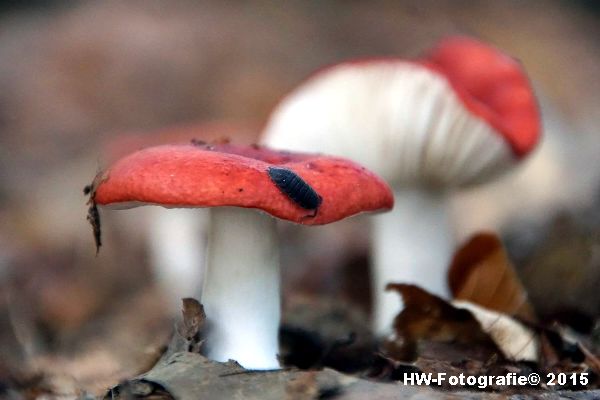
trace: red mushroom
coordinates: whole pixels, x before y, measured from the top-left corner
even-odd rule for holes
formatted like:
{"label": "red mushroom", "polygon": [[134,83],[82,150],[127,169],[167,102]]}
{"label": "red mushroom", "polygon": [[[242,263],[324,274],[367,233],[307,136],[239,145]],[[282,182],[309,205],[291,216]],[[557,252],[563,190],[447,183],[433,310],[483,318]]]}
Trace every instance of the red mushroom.
{"label": "red mushroom", "polygon": [[449,262],[453,245],[447,209],[447,193],[457,188],[484,182],[510,169],[535,148],[540,136],[540,119],[535,98],[529,82],[519,63],[491,46],[471,38],[455,37],[443,41],[427,56],[419,60],[379,59],[345,62],[319,72],[285,98],[274,111],[265,130],[263,144],[300,151],[317,151],[350,158],[366,166],[386,179],[395,188],[396,202],[394,212],[374,218],[374,257],[375,329],[382,334],[389,328],[393,317],[398,311],[398,300],[383,290],[388,282],[415,283],[436,294],[445,296],[449,295],[445,270]]}
{"label": "red mushroom", "polygon": [[272,151],[258,146],[209,145],[197,143],[188,145],[168,145],[144,149],[121,159],[97,178],[91,192],[91,203],[118,209],[150,204],[166,207],[218,207],[211,210],[211,229],[208,242],[208,257],[202,299],[211,326],[207,340],[210,358],[223,361],[233,358],[248,368],[264,369],[277,367],[277,336],[280,308],[279,265],[275,217],[304,225],[327,224],[364,211],[388,210],[393,206],[393,198],[390,189],[381,179],[357,164],[340,158]]}

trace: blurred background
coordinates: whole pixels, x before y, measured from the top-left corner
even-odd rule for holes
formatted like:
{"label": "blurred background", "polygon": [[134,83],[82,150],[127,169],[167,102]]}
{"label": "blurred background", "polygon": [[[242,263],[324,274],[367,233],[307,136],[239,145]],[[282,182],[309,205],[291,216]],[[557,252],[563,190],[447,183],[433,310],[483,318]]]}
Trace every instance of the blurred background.
{"label": "blurred background", "polygon": [[[540,314],[579,316],[590,329],[600,312],[600,137],[598,129],[600,102],[600,6],[595,1],[446,1],[422,0],[365,2],[355,1],[228,2],[218,1],[62,1],[40,0],[31,2],[0,2],[0,290],[0,381],[28,369],[52,374],[53,384],[66,392],[84,389],[95,393],[150,366],[170,333],[173,311],[148,264],[148,244],[144,239],[144,215],[136,211],[102,212],[104,246],[96,258],[83,189],[111,156],[107,154],[115,140],[134,133],[143,136],[162,128],[220,120],[242,122],[256,129],[231,129],[232,140],[254,142],[275,103],[317,68],[349,58],[387,55],[415,58],[446,34],[469,34],[491,43],[522,61],[537,90],[542,108],[545,137],[540,148],[520,169],[489,185],[454,195],[453,204],[456,236],[462,241],[481,228],[500,232]],[[286,226],[283,261],[286,310],[298,303],[320,301],[350,309],[366,322],[370,310],[368,278],[368,230],[360,217],[322,230],[329,241],[316,240],[309,229]]]}

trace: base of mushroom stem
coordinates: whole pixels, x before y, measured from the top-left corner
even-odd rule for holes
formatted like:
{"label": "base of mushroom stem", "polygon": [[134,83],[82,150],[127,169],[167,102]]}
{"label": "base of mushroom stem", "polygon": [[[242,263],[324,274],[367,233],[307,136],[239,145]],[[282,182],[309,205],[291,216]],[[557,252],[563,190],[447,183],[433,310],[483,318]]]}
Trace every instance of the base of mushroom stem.
{"label": "base of mushroom stem", "polygon": [[390,332],[394,318],[403,308],[403,304],[398,294],[384,291],[387,283],[410,283],[415,284],[431,293],[445,298],[449,296],[447,269],[452,253],[454,242],[451,231],[447,198],[441,193],[422,190],[399,190],[395,193],[395,203],[392,211],[373,217],[373,255],[372,284],[374,296],[374,306],[373,329],[378,334],[384,336]]}

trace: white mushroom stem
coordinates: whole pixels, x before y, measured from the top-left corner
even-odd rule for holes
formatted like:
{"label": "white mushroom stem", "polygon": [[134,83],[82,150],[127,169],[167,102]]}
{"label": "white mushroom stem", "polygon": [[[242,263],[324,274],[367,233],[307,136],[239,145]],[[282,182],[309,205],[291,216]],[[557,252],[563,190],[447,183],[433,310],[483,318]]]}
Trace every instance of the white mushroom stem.
{"label": "white mushroom stem", "polygon": [[385,286],[389,283],[413,283],[436,295],[447,298],[449,294],[447,279],[447,268],[452,252],[453,244],[446,197],[441,193],[415,189],[395,191],[395,205],[391,212],[373,217],[373,256],[374,328],[379,335],[389,334],[395,316],[401,311],[402,305],[396,293],[385,292]]}
{"label": "white mushroom stem", "polygon": [[254,369],[267,369],[280,368],[277,358],[278,346],[278,330],[280,318],[280,280],[278,242],[276,230],[276,220],[255,210],[225,207],[211,209],[210,233],[208,239],[208,254],[202,298],[202,302],[210,325],[206,343],[209,358],[219,361],[236,360],[245,368]]}
{"label": "white mushroom stem", "polygon": [[168,303],[170,312],[174,315],[179,312],[181,305],[181,299],[185,297],[192,297],[196,298],[200,296],[204,271],[206,240],[206,232],[208,228],[208,220],[209,210],[188,208],[168,209],[161,207],[144,207],[145,215],[148,221],[149,259],[159,285],[163,291]]}

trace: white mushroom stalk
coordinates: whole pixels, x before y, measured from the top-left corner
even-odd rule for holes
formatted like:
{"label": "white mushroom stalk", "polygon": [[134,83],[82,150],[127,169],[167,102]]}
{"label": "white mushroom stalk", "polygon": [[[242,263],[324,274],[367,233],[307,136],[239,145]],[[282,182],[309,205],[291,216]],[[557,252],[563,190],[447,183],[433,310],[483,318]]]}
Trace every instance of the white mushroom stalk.
{"label": "white mushroom stalk", "polygon": [[207,338],[208,356],[212,359],[219,361],[236,360],[245,368],[256,369],[269,369],[280,368],[277,358],[278,348],[278,329],[280,318],[280,283],[278,241],[275,219],[254,210],[224,207],[210,210],[211,216],[208,244],[208,252],[202,300],[206,313],[211,319]]}
{"label": "white mushroom stalk", "polygon": [[299,151],[315,151],[351,158],[379,174],[395,189],[396,201],[394,212],[379,216],[374,220],[373,241],[374,257],[373,284],[375,311],[374,330],[383,335],[390,329],[393,318],[400,310],[397,300],[384,291],[385,284],[392,282],[410,282],[443,297],[448,295],[446,270],[454,243],[451,235],[446,200],[449,191],[483,182],[510,169],[535,145],[538,135],[539,121],[536,104],[527,81],[517,63],[485,44],[466,38],[458,38],[441,45],[430,61],[374,60],[342,63],[318,73],[285,98],[274,111],[264,132],[263,143],[271,147]]}
{"label": "white mushroom stalk", "polygon": [[452,256],[454,242],[452,236],[447,200],[443,193],[409,189],[395,192],[395,207],[390,213],[373,217],[372,235],[373,239],[373,262],[376,267],[372,270],[373,278],[373,289],[376,294],[373,319],[374,325],[379,332],[385,332],[401,307],[401,297],[384,289],[389,282],[397,282],[417,284],[426,290],[439,296],[448,297],[449,291],[445,270],[447,262]]}
{"label": "white mushroom stalk", "polygon": [[185,297],[199,298],[201,292],[206,254],[206,233],[208,229],[208,211],[183,208],[173,209],[166,209],[162,207],[148,207],[142,217],[146,219],[149,263],[153,270],[158,284],[164,293],[169,309],[170,314],[176,315],[181,307],[181,299]]}

